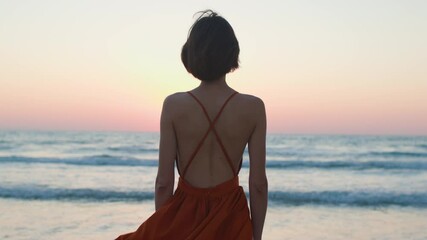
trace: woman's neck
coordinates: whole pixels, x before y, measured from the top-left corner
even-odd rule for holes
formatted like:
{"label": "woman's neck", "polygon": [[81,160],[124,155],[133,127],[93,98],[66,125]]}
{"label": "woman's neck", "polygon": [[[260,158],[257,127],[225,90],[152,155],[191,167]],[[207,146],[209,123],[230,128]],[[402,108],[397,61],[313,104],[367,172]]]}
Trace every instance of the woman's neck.
{"label": "woman's neck", "polygon": [[225,75],[218,79],[211,81],[202,81],[199,86],[200,89],[213,90],[222,90],[231,88],[226,83]]}

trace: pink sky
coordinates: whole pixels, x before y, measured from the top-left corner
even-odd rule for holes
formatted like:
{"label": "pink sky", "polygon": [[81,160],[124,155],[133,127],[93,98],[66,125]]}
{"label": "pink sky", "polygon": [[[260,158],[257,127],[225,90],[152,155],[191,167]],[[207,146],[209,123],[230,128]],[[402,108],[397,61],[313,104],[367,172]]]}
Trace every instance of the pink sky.
{"label": "pink sky", "polygon": [[168,4],[147,2],[104,2],[100,5],[90,1],[72,2],[45,1],[22,4],[16,1],[4,1],[0,3],[0,129],[143,131],[157,131],[162,101],[169,94],[194,88],[199,82],[185,72],[178,56],[193,20],[192,15],[200,9],[213,8],[228,19],[235,29],[241,48],[241,68],[228,76],[229,84],[240,92],[257,95],[263,99],[267,108],[269,132],[316,134],[384,134],[427,135],[427,32],[419,29],[427,29],[426,2],[381,1],[362,1],[346,2],[337,0],[324,3],[309,1],[276,2],[271,4],[253,3],[241,10],[241,2],[218,1],[213,4],[206,1],[188,1],[188,5],[177,3]]}

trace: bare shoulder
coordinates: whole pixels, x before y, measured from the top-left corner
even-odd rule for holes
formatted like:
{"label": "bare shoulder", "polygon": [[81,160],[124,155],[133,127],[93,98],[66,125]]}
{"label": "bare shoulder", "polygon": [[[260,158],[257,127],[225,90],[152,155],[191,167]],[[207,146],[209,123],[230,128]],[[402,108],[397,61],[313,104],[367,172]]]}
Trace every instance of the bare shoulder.
{"label": "bare shoulder", "polygon": [[166,108],[173,108],[179,105],[182,101],[186,99],[186,95],[188,95],[184,92],[177,92],[170,95],[165,98],[163,104],[165,109]]}
{"label": "bare shoulder", "polygon": [[253,109],[251,110],[264,111],[265,105],[264,107],[264,103],[262,99],[256,96],[248,94],[243,94],[241,93],[237,96],[239,96],[239,104],[242,104],[240,105]]}
{"label": "bare shoulder", "polygon": [[175,117],[177,113],[182,112],[182,108],[183,104],[182,103],[185,99],[185,92],[177,92],[166,97],[163,102],[162,112],[162,116],[166,118],[173,118]]}
{"label": "bare shoulder", "polygon": [[177,92],[175,93],[174,93],[166,97],[164,101],[166,103],[173,103],[180,100],[185,98],[186,92]]}

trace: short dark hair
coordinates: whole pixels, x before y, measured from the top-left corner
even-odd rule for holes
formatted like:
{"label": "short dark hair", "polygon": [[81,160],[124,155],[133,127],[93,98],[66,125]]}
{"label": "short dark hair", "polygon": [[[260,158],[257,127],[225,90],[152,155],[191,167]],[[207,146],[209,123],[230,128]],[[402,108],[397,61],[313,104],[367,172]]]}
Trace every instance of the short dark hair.
{"label": "short dark hair", "polygon": [[181,59],[187,71],[197,78],[203,81],[211,81],[215,80],[239,67],[239,54],[240,50],[238,41],[230,24],[221,16],[211,10],[206,10],[201,12],[200,16],[192,26],[186,42],[182,48],[181,55]]}

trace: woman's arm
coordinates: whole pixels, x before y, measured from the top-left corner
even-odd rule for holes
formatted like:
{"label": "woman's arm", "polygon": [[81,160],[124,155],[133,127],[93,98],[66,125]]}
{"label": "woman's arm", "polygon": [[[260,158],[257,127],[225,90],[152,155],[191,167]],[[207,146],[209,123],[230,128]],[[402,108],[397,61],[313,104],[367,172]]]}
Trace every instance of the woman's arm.
{"label": "woman's arm", "polygon": [[248,143],[249,156],[250,160],[249,186],[250,202],[250,206],[253,229],[253,236],[254,240],[260,240],[262,237],[262,233],[266,214],[268,199],[268,185],[265,168],[266,156],[266,119],[265,108],[262,100],[258,99],[253,109],[254,109],[256,116],[256,124]]}
{"label": "woman's arm", "polygon": [[160,123],[160,135],[159,158],[159,163],[155,186],[155,204],[156,210],[163,206],[168,199],[173,196],[174,182],[174,163],[176,156],[176,138],[172,120],[172,109],[170,97],[167,97],[164,102],[163,105]]}

